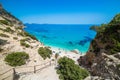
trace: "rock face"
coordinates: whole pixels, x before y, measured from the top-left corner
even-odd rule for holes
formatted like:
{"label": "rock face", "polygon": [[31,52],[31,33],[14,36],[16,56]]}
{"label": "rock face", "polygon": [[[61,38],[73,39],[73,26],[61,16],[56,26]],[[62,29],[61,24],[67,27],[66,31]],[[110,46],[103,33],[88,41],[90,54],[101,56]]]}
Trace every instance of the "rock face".
{"label": "rock face", "polygon": [[97,31],[97,34],[95,38],[91,43],[89,50],[86,54],[85,56],[79,58],[78,61],[80,65],[88,69],[90,72],[92,76],[98,76],[100,80],[101,79],[105,79],[116,80],[120,80],[120,53],[119,55],[120,49],[120,14],[116,15],[110,23],[101,25],[100,27],[96,27],[96,26],[91,27],[91,29]]}

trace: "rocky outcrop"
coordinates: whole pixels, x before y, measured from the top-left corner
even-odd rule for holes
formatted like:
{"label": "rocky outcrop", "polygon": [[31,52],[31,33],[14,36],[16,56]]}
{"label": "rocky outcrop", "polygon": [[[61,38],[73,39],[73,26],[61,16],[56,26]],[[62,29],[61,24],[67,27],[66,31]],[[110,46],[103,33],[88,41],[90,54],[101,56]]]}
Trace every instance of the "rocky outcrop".
{"label": "rocky outcrop", "polygon": [[98,76],[98,79],[103,79],[116,80],[120,80],[120,53],[119,55],[120,49],[120,14],[116,15],[110,23],[106,24],[102,24],[102,25],[98,27],[94,26],[91,27],[91,29],[96,31],[97,33],[97,34],[94,40],[92,40],[90,47],[88,51],[85,56],[79,58],[78,60],[79,64],[87,69],[88,69],[91,74],[91,76]]}

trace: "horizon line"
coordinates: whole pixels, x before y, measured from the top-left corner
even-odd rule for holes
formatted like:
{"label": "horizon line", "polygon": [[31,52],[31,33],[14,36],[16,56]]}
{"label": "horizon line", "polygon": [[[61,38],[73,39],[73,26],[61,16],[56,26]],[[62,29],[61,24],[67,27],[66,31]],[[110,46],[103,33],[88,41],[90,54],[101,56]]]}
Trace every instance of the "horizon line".
{"label": "horizon line", "polygon": [[70,23],[66,24],[61,24],[53,23],[55,24],[47,23],[22,23],[25,24],[34,24],[47,25],[101,25],[99,24],[68,24]]}

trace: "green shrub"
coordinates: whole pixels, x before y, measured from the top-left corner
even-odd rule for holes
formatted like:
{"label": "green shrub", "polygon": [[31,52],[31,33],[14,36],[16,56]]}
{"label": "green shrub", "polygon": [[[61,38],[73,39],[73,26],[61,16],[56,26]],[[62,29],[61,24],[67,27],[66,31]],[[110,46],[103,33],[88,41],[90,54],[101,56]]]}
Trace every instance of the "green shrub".
{"label": "green shrub", "polygon": [[17,35],[24,36],[24,33],[22,32],[18,32]]}
{"label": "green shrub", "polygon": [[55,59],[56,59],[60,56],[59,55],[57,52],[55,55]]}
{"label": "green shrub", "polygon": [[9,38],[9,36],[5,34],[1,33],[0,32],[0,36],[3,37]]}
{"label": "green shrub", "polygon": [[0,46],[3,45],[5,45],[7,42],[7,40],[0,39]]}
{"label": "green shrub", "polygon": [[16,27],[16,29],[23,30],[23,27],[21,25],[20,27]]}
{"label": "green shrub", "polygon": [[4,49],[0,48],[0,52],[4,51],[2,50]]}
{"label": "green shrub", "polygon": [[4,31],[4,29],[0,28],[1,31]]}
{"label": "green shrub", "polygon": [[9,25],[9,22],[6,20],[0,20],[0,23],[7,25]]}
{"label": "green shrub", "polygon": [[120,64],[115,65],[118,67],[116,68],[120,68]]}
{"label": "green shrub", "polygon": [[38,39],[34,36],[26,32],[24,32],[25,36],[29,36],[31,38],[35,40],[36,40]]}
{"label": "green shrub", "polygon": [[5,58],[5,60],[7,63],[8,64],[11,66],[20,66],[25,64],[27,59],[29,58],[29,55],[24,52],[14,52],[10,54],[8,54]]}
{"label": "green shrub", "polygon": [[13,37],[14,40],[17,40],[19,38],[17,37]]}
{"label": "green shrub", "polygon": [[24,47],[29,48],[31,46],[25,42],[27,40],[25,39],[21,39],[20,42],[21,46],[26,46]]}
{"label": "green shrub", "polygon": [[40,47],[38,50],[38,52],[45,61],[46,58],[50,58],[50,57],[52,53],[52,52],[49,48],[45,47],[46,48]]}
{"label": "green shrub", "polygon": [[88,71],[79,67],[79,65],[76,65],[74,61],[71,59],[66,57],[62,57],[64,58],[60,58],[58,61],[59,67],[57,70],[57,72],[59,75],[60,80],[82,80],[88,76],[89,75]]}
{"label": "green shrub", "polygon": [[15,31],[13,30],[9,27],[5,28],[7,29],[4,29],[5,32],[13,33]]}
{"label": "green shrub", "polygon": [[35,36],[23,31],[24,32],[18,32],[17,35],[20,35],[25,37],[29,37],[35,40],[37,40],[37,38]]}

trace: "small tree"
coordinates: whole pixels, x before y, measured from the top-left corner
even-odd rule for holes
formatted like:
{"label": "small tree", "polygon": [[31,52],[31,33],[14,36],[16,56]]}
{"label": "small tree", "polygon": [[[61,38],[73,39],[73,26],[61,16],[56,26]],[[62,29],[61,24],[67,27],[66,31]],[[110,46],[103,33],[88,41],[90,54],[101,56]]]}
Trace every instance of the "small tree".
{"label": "small tree", "polygon": [[55,55],[56,62],[55,62],[57,66],[57,60],[59,56],[59,54],[57,52]]}
{"label": "small tree", "polygon": [[87,64],[90,66],[92,65],[95,58],[95,54],[93,53],[87,52],[87,54],[85,56]]}
{"label": "small tree", "polygon": [[8,64],[11,66],[20,66],[25,64],[27,59],[29,58],[29,55],[24,52],[14,52],[12,53],[7,55],[5,59],[5,60],[7,63]]}
{"label": "small tree", "polygon": [[57,52],[55,55],[55,59],[56,59],[60,56],[59,55]]}
{"label": "small tree", "polygon": [[59,66],[59,70],[58,68],[57,72],[59,75],[60,80],[82,80],[88,76],[89,75],[88,71],[79,67],[79,65],[76,65],[74,61],[72,59],[65,57],[61,58],[58,60]]}
{"label": "small tree", "polygon": [[46,58],[50,58],[50,57],[52,53],[52,52],[49,48],[45,47],[46,48],[40,47],[38,50],[38,52],[45,61]]}

